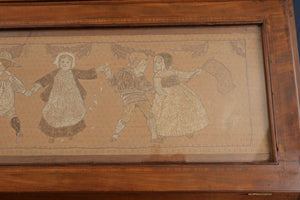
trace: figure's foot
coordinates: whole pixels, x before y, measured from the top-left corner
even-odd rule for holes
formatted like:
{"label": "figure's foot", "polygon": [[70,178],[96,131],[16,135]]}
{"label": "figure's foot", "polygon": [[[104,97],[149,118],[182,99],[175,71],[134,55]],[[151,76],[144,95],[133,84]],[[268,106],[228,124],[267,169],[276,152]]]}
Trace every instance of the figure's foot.
{"label": "figure's foot", "polygon": [[50,143],[54,143],[55,139],[54,137],[50,137],[48,141]]}
{"label": "figure's foot", "polygon": [[22,131],[18,131],[20,132],[16,133],[16,144],[22,143],[23,139],[23,132]]}
{"label": "figure's foot", "polygon": [[151,139],[151,143],[158,143],[162,144],[164,140],[164,138],[163,137],[159,137],[157,138],[153,138]]}
{"label": "figure's foot", "polygon": [[110,140],[112,142],[116,142],[118,140],[119,136],[117,135],[113,135]]}

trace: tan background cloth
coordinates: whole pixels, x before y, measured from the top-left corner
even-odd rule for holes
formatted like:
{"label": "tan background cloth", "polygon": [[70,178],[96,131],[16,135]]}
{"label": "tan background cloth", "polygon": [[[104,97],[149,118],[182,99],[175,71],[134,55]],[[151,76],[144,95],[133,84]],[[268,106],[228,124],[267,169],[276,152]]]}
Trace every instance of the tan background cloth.
{"label": "tan background cloth", "polygon": [[[40,98],[41,90],[29,98],[17,93],[15,99],[17,113],[21,121],[24,136],[22,144],[15,144],[15,134],[6,118],[0,117],[0,156],[25,156],[94,155],[140,155],[141,161],[143,156],[151,159],[151,155],[158,155],[179,156],[188,162],[199,161],[206,161],[204,157],[209,157],[209,161],[261,161],[270,159],[270,131],[269,127],[261,33],[259,26],[218,27],[121,29],[48,31],[0,32],[0,47],[8,49],[25,42],[21,55],[14,59],[21,64],[23,68],[9,68],[13,73],[21,80],[27,88],[31,88],[33,82],[57,68],[52,63],[58,53],[68,48],[72,50],[76,58],[76,69],[88,69],[108,63],[114,73],[129,63],[128,58],[117,58],[111,50],[111,44],[116,44],[137,50],[150,50],[156,53],[167,52],[173,56],[173,67],[179,70],[190,71],[202,66],[206,61],[213,58],[225,65],[231,73],[235,88],[226,94],[222,94],[218,89],[217,80],[210,74],[203,70],[201,74],[188,82],[187,86],[197,94],[206,109],[210,122],[206,128],[195,134],[192,139],[185,137],[167,137],[162,144],[154,144],[150,142],[151,136],[147,126],[145,118],[140,110],[136,109],[133,117],[121,133],[118,141],[111,143],[110,139],[114,131],[116,124],[122,113],[122,103],[119,95],[109,86],[103,73],[96,80],[79,80],[88,93],[85,102],[87,110],[85,120],[87,128],[70,140],[66,138],[57,138],[53,144],[48,143],[48,137],[39,130],[38,126],[42,109],[45,104]],[[153,56],[149,56],[145,77],[153,84]],[[153,95],[149,94],[148,98],[152,103]],[[192,155],[190,159],[184,155]],[[215,157],[206,155],[220,155]],[[87,49],[80,47],[86,45]]]}

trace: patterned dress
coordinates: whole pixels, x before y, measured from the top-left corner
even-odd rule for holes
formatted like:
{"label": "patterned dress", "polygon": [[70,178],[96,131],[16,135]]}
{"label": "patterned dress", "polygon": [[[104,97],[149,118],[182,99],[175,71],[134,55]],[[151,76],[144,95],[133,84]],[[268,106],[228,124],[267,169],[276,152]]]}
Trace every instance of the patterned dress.
{"label": "patterned dress", "polygon": [[46,103],[42,111],[42,118],[40,122],[39,126],[42,132],[51,137],[70,137],[77,134],[83,130],[84,130],[86,126],[84,120],[86,113],[86,109],[85,105],[84,100],[86,96],[86,92],[80,83],[78,79],[97,79],[97,74],[95,69],[85,70],[75,70],[63,71],[65,70],[56,70],[48,74],[35,82],[44,87],[47,87],[41,95],[42,100],[46,102]]}
{"label": "patterned dress", "polygon": [[209,124],[209,119],[206,111],[203,105],[197,95],[188,87],[183,83],[180,82],[177,70],[171,70],[164,72],[158,72],[154,77],[154,79],[159,80],[161,85],[161,88],[167,96],[163,99],[156,92],[153,102],[152,109],[154,116],[156,120],[157,128],[157,132],[159,136],[167,137],[176,136],[181,136],[193,134],[198,132]]}

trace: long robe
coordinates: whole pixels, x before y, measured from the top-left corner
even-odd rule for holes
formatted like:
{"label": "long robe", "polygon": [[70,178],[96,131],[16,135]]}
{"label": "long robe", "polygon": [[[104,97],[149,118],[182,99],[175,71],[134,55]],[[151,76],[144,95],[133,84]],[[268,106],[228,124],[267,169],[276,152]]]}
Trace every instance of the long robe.
{"label": "long robe", "polygon": [[[209,119],[206,111],[198,96],[188,87],[184,83],[180,82],[179,77],[180,75],[184,75],[183,72],[172,70],[170,71],[157,73],[154,78],[155,80],[160,82],[159,84],[161,88],[155,88],[157,91],[162,90],[166,96],[162,99],[159,94],[156,93],[153,101],[152,110],[156,121],[157,129],[157,134],[164,137],[179,136],[190,135],[195,133],[206,127],[209,123]],[[156,83],[156,87],[158,87]]]}
{"label": "long robe", "polygon": [[42,131],[47,135],[51,137],[69,137],[75,135],[84,130],[86,126],[84,122],[84,118],[86,114],[86,110],[84,100],[86,96],[86,92],[80,83],[78,79],[97,79],[97,74],[95,69],[85,70],[78,70],[74,69],[74,70],[65,71],[61,70],[56,70],[48,74],[35,82],[44,87],[47,87],[41,95],[41,97],[46,103],[42,111],[42,118],[39,126]]}

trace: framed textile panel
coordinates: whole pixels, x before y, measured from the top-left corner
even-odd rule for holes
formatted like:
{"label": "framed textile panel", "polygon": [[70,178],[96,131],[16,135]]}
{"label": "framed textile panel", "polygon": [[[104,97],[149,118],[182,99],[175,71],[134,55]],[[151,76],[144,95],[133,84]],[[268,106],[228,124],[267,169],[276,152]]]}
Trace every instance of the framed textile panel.
{"label": "framed textile panel", "polygon": [[[269,125],[266,82],[261,34],[261,27],[256,25],[242,25],[244,26],[216,27],[156,28],[127,29],[83,30],[3,32],[2,43],[3,60],[10,56],[8,65],[3,72],[3,84],[2,129],[5,133],[1,148],[4,163],[13,161],[6,156],[12,156],[15,163],[33,156],[40,156],[41,162],[46,160],[41,156],[51,156],[51,162],[57,159],[61,163],[68,156],[76,157],[75,162],[228,162],[235,162],[272,161],[272,133]],[[22,95],[9,95],[13,92]],[[82,161],[81,155],[85,157]]]}

